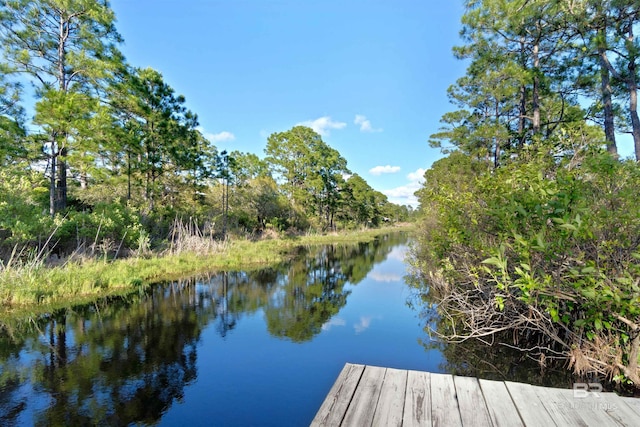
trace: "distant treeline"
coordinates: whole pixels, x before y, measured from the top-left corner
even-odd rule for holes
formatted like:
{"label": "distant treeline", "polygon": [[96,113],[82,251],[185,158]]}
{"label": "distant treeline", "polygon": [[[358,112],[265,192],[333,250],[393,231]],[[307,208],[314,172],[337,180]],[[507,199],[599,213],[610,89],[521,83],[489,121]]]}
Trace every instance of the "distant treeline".
{"label": "distant treeline", "polygon": [[[115,28],[115,17],[107,1],[89,0],[0,1],[0,38],[3,48],[0,58],[0,251],[28,245],[39,250],[46,246],[64,252],[99,245],[108,252],[124,249],[145,249],[169,239],[176,217],[194,234],[221,237],[233,233],[260,233],[266,230],[285,231],[323,230],[376,226],[382,223],[407,220],[413,209],[393,204],[381,193],[371,188],[363,178],[349,172],[346,160],[309,128],[299,127],[269,136],[263,159],[254,154],[218,149],[199,132],[197,114],[187,109],[184,97],[176,94],[157,70],[136,68],[127,63],[117,46],[123,41]],[[33,117],[27,117],[25,106],[34,101]],[[27,96],[24,85],[34,87]]]}

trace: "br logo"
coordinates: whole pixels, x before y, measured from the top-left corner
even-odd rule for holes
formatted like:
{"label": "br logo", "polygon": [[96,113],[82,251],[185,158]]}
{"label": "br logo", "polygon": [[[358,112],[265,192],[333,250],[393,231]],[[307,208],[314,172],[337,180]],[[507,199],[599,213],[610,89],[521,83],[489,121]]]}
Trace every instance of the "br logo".
{"label": "br logo", "polygon": [[586,398],[590,396],[597,398],[601,397],[600,394],[603,389],[602,385],[598,383],[573,383],[573,398]]}

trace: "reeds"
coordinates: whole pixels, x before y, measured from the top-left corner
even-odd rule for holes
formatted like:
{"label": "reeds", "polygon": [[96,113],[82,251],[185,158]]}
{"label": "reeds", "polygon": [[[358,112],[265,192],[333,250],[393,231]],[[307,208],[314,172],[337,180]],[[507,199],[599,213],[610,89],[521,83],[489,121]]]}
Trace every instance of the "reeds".
{"label": "reeds", "polygon": [[192,253],[202,255],[209,255],[217,253],[224,252],[228,247],[226,239],[222,240],[215,239],[214,228],[212,224],[205,224],[201,228],[196,220],[191,218],[186,223],[180,218],[176,218],[171,228],[169,253],[173,255],[177,255],[185,253]]}
{"label": "reeds", "polygon": [[35,314],[48,312],[56,308],[68,307],[83,303],[89,303],[103,297],[114,295],[122,295],[138,292],[153,283],[222,270],[249,270],[275,265],[284,261],[295,246],[335,243],[349,243],[371,240],[375,235],[389,233],[390,229],[364,233],[354,232],[338,235],[322,236],[318,235],[312,236],[252,241],[245,239],[215,241],[211,232],[201,230],[194,221],[190,223],[175,222],[169,249],[161,253],[152,253],[143,241],[138,256],[106,262],[104,257],[93,258],[87,257],[68,258],[64,264],[52,267],[45,264],[46,256],[43,251],[30,255],[16,249],[7,263],[0,263],[0,318],[13,313],[28,311]]}

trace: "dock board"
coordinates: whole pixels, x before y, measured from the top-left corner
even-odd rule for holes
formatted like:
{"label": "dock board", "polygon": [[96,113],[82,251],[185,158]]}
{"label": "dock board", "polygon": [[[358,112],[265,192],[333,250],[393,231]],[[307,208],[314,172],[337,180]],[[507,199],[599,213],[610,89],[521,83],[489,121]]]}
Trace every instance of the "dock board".
{"label": "dock board", "polygon": [[541,387],[520,383],[495,381],[433,373],[351,364],[347,363],[344,367],[312,421],[311,426],[528,426],[640,426],[640,399],[620,397],[612,393],[591,393],[587,396],[574,394],[573,390]]}

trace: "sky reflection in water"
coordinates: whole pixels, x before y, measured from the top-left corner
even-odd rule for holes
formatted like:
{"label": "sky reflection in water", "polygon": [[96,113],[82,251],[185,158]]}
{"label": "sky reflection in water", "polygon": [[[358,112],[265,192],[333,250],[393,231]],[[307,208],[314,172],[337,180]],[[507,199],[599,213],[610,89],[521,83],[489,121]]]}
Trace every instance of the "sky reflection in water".
{"label": "sky reflection in water", "polygon": [[410,292],[403,282],[406,235],[390,235],[371,243],[351,246],[333,246],[301,250],[301,258],[273,270],[218,274],[204,280],[157,286],[149,295],[129,298],[129,302],[116,302],[77,309],[70,313],[59,313],[38,323],[38,329],[13,341],[2,336],[0,351],[2,381],[0,385],[0,424],[78,424],[98,422],[109,425],[305,425],[309,423],[345,362],[440,372],[441,356],[437,350],[428,351],[417,341],[425,336],[416,313],[405,305]]}

